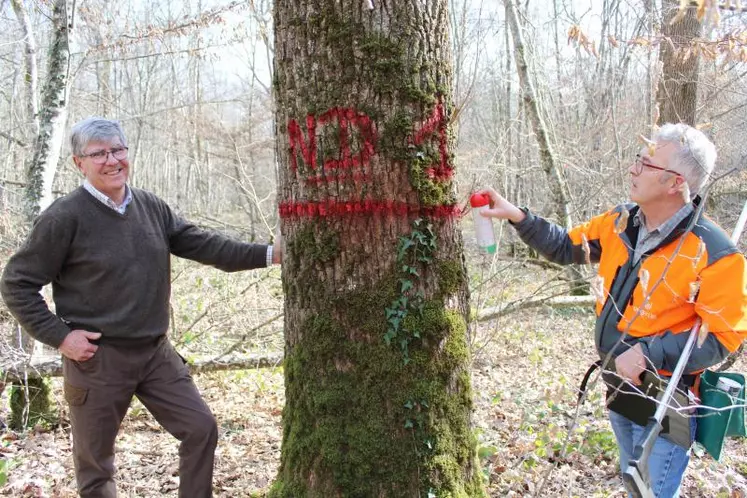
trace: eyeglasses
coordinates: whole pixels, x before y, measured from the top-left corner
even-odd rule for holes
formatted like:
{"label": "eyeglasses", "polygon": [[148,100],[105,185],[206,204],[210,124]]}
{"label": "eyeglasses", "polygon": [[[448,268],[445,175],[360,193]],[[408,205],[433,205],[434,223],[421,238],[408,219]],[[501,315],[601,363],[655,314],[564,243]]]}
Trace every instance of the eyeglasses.
{"label": "eyeglasses", "polygon": [[674,174],[678,176],[683,176],[679,172],[666,168],[661,167],[644,161],[640,154],[637,154],[636,157],[635,166],[633,171],[637,175],[641,174],[644,167],[650,168],[650,169],[668,172]]}
{"label": "eyeglasses", "polygon": [[90,157],[95,164],[103,164],[107,162],[109,154],[111,154],[113,158],[119,161],[127,158],[128,151],[128,147],[117,147],[110,150],[101,150],[93,152],[89,154],[80,155],[81,158]]}

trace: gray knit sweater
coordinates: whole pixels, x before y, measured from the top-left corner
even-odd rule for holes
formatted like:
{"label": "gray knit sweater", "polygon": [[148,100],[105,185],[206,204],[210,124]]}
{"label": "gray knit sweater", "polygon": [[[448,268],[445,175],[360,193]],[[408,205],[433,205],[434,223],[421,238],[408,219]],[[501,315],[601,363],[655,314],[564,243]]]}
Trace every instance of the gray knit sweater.
{"label": "gray knit sweater", "polygon": [[[170,273],[170,254],[204,263],[226,271],[246,270],[265,266],[267,246],[244,243],[199,228],[176,215],[165,202],[149,192],[132,188],[133,199],[125,214],[120,214],[101,203],[83,188],[79,188],[56,201],[38,217],[25,243],[8,261],[0,283],[0,291],[9,309],[25,330],[37,340],[57,348],[71,330],[67,323],[80,324],[101,332],[104,338],[142,339],[164,335],[169,325]],[[42,287],[51,282],[57,315],[51,312],[39,292]]]}

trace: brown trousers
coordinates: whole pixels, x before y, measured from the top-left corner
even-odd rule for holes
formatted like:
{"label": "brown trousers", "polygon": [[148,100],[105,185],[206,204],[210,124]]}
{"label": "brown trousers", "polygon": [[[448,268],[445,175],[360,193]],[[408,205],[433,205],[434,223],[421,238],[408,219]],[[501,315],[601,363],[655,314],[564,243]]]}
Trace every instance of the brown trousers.
{"label": "brown trousers", "polygon": [[179,453],[180,498],[198,498],[211,497],[214,456],[218,435],[216,422],[208,406],[203,400],[184,363],[165,335],[149,344],[136,346],[102,343],[93,358],[85,362],[76,362],[63,357],[64,390],[66,399],[69,404],[73,438],[73,455],[79,493],[82,498],[113,498],[117,496],[114,480],[114,445],[119,428],[134,394],[163,427],[180,442]]}

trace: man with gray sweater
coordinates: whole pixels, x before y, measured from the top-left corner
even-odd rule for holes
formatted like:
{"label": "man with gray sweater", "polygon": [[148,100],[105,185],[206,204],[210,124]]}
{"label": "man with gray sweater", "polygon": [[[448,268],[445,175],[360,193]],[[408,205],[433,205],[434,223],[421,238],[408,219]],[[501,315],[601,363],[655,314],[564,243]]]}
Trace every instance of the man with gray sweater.
{"label": "man with gray sweater", "polygon": [[[108,498],[117,496],[114,480],[114,442],[133,395],[137,397],[163,427],[181,442],[179,452],[180,497],[198,498],[211,496],[214,453],[217,442],[216,421],[197,389],[184,362],[168,340],[171,254],[229,271],[254,269],[282,262],[281,247],[243,243],[199,228],[176,215],[163,200],[148,192],[128,186],[128,147],[120,123],[96,117],[77,122],[71,133],[73,160],[85,177],[84,185],[58,200],[40,214],[23,246],[8,261],[0,284],[3,300],[24,329],[36,339],[60,350],[63,357],[64,393],[70,408],[74,461],[79,492],[82,497]],[[51,312],[40,294],[41,287],[52,282],[55,313]]]}

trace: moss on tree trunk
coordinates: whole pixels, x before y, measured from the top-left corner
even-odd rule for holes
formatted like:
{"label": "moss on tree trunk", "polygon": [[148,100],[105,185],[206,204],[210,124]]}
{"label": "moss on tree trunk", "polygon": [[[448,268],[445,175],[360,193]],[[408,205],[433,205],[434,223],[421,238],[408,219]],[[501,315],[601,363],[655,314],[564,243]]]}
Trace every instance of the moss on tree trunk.
{"label": "moss on tree trunk", "polygon": [[363,2],[277,0],[275,4],[275,80],[279,197],[286,250],[284,258],[286,405],[284,409],[281,466],[270,497],[484,497],[470,422],[472,408],[467,325],[467,281],[455,203],[450,122],[451,102],[447,1],[374,3],[373,11]]}
{"label": "moss on tree trunk", "polygon": [[44,379],[38,378],[30,378],[25,386],[23,382],[13,382],[11,388],[10,399],[11,417],[10,415],[9,425],[12,429],[20,431],[33,427],[40,423],[48,423],[56,416],[50,405],[50,401],[49,397],[50,391],[48,383]]}

